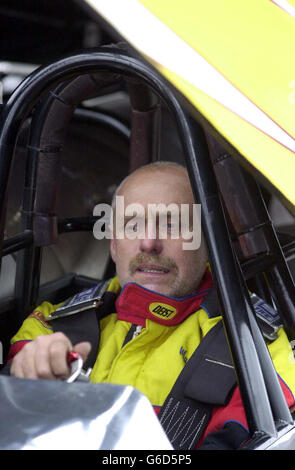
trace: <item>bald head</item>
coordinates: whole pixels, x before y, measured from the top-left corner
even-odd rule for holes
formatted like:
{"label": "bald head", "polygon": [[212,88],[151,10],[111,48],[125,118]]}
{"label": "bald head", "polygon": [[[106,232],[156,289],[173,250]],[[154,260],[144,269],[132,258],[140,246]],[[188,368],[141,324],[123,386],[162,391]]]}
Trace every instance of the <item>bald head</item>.
{"label": "bald head", "polygon": [[113,197],[112,204],[113,209],[115,209],[116,200],[116,196],[122,195],[124,191],[124,187],[134,180],[136,180],[138,176],[141,181],[141,176],[153,179],[153,174],[160,172],[165,174],[168,182],[170,176],[178,175],[183,177],[183,183],[192,194],[191,189],[189,178],[186,168],[179,164],[174,162],[164,161],[157,161],[140,167],[127,176],[120,184],[117,189]]}

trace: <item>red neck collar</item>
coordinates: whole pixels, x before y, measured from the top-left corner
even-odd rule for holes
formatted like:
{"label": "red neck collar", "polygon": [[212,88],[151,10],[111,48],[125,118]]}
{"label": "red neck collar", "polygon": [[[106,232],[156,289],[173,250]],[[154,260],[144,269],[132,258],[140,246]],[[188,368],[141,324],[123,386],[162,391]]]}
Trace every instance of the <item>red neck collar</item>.
{"label": "red neck collar", "polygon": [[186,297],[178,298],[169,297],[149,290],[135,283],[127,283],[123,288],[119,296],[116,301],[116,309],[118,319],[133,323],[145,327],[145,322],[147,318],[155,322],[163,325],[172,326],[180,323],[192,313],[198,310],[204,298],[213,284],[211,273],[207,269],[198,291],[194,294]]}

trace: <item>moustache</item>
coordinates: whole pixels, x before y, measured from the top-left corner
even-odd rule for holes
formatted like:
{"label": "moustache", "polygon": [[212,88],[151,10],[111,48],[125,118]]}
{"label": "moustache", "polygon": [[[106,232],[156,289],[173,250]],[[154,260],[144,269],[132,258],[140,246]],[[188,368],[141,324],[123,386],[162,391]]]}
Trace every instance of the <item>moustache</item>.
{"label": "moustache", "polygon": [[129,270],[130,274],[134,274],[140,265],[144,264],[148,265],[148,264],[152,265],[155,264],[160,266],[170,271],[174,271],[176,273],[178,272],[178,268],[175,262],[172,258],[160,255],[148,255],[144,253],[140,253],[133,258],[132,259],[129,264]]}

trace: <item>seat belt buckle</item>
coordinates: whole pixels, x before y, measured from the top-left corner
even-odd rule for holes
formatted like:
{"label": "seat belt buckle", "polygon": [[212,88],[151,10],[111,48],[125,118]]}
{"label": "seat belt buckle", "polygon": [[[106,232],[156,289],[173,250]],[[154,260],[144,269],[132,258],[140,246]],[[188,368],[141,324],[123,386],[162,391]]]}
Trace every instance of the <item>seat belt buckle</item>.
{"label": "seat belt buckle", "polygon": [[270,305],[258,296],[253,293],[250,296],[254,309],[259,326],[260,325],[262,332],[265,337],[271,341],[274,341],[278,336],[277,332],[283,325],[281,321],[280,317],[277,311]]}
{"label": "seat belt buckle", "polygon": [[67,383],[72,383],[75,381],[89,382],[90,376],[92,369],[90,368],[89,367],[87,371],[84,371],[83,366],[83,360],[79,353],[78,353],[74,351],[70,351],[67,355],[67,361],[70,366],[71,370],[71,374],[70,375],[66,380]]}
{"label": "seat belt buckle", "polygon": [[60,318],[65,317],[84,311],[95,308],[99,306],[103,303],[102,298],[109,284],[109,280],[108,280],[93,287],[77,294],[67,300],[58,308],[51,314],[47,318],[46,316],[46,321],[51,321]]}

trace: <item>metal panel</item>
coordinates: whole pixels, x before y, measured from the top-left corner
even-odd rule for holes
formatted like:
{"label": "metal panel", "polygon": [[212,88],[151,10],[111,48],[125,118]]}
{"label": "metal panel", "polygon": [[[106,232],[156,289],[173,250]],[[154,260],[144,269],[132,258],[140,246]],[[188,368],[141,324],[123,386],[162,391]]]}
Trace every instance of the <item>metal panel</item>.
{"label": "metal panel", "polygon": [[55,382],[44,380],[30,380],[2,376],[0,380],[0,411],[1,415],[0,438],[0,450],[25,450],[30,449],[49,450],[114,450],[172,450],[171,445],[163,431],[150,403],[147,398],[133,387],[110,384],[95,384]]}

